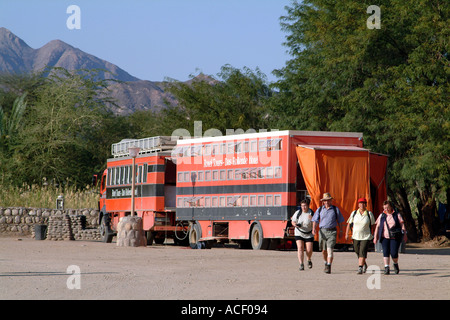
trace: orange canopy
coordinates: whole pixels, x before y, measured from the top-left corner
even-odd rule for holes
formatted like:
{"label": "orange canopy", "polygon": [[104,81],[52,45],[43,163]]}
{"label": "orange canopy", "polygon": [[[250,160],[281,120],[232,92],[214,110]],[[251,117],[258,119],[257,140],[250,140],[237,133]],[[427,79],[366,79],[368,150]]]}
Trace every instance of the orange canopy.
{"label": "orange canopy", "polygon": [[372,210],[370,187],[369,150],[357,147],[325,146],[298,146],[296,150],[299,163],[308,192],[311,197],[311,206],[314,211],[322,204],[320,200],[325,192],[330,193],[333,198],[333,204],[338,207],[346,220],[347,220],[352,211],[358,207],[357,200],[362,197],[366,198],[368,202],[368,209]]}
{"label": "orange canopy", "polygon": [[386,155],[370,153],[370,176],[372,187],[374,188],[373,192],[376,199],[373,203],[373,212],[376,218],[382,211],[383,209],[383,201],[386,200],[387,191],[386,174],[388,158]]}

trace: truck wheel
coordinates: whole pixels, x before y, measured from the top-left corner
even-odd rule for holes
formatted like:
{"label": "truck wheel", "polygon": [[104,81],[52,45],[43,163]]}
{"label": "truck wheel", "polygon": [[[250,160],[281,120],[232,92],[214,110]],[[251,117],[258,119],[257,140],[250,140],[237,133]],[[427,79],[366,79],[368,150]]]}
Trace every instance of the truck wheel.
{"label": "truck wheel", "polygon": [[270,239],[266,238],[266,240],[263,236],[262,226],[258,223],[256,223],[252,228],[250,237],[251,245],[254,250],[258,250],[262,249],[263,250],[267,249],[270,243]]}
{"label": "truck wheel", "polygon": [[191,224],[189,232],[189,244],[191,248],[195,249],[198,247],[199,241],[201,237],[201,228],[199,224]]}
{"label": "truck wheel", "polygon": [[101,222],[99,226],[100,235],[101,235],[102,242],[107,243],[111,243],[114,235],[110,227],[108,219],[106,215],[103,215],[101,219]]}

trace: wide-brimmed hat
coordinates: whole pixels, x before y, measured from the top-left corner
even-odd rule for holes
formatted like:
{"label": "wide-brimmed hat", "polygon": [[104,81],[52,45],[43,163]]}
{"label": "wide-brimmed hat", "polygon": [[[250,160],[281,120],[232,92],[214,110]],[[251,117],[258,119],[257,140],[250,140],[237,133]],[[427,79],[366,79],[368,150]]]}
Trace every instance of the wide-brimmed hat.
{"label": "wide-brimmed hat", "polygon": [[323,198],[319,200],[323,201],[326,200],[330,200],[334,198],[329,194],[331,193],[324,193],[323,196]]}
{"label": "wide-brimmed hat", "polygon": [[360,198],[358,199],[358,203],[364,202],[362,203],[367,203],[367,199],[365,198]]}

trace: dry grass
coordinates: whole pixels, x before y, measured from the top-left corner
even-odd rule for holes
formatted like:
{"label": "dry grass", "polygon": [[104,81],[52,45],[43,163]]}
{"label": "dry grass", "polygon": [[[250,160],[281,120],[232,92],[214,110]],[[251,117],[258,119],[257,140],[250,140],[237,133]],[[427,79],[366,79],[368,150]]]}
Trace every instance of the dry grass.
{"label": "dry grass", "polygon": [[59,195],[64,195],[64,207],[72,209],[91,208],[96,208],[99,196],[95,189],[87,186],[82,190],[70,186],[65,188],[50,186],[45,186],[31,185],[33,186],[11,187],[4,187],[0,188],[0,207],[24,207],[47,208],[56,208],[56,200]]}

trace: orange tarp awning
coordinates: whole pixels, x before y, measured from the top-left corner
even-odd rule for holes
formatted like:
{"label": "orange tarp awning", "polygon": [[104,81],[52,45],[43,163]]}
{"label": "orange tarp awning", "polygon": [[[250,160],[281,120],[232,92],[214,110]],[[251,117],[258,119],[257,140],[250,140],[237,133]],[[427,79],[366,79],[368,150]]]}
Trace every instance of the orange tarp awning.
{"label": "orange tarp awning", "polygon": [[320,200],[325,192],[329,192],[334,199],[332,203],[338,207],[346,220],[347,220],[351,212],[357,208],[357,198],[365,197],[368,201],[368,209],[372,210],[370,191],[370,181],[369,150],[361,148],[355,147],[323,146],[298,146],[296,150],[299,163],[308,192],[311,197],[311,209],[316,210],[321,204]]}
{"label": "orange tarp awning", "polygon": [[376,218],[382,211],[383,209],[383,201],[386,200],[387,189],[386,176],[387,165],[388,157],[385,155],[370,153],[370,176],[372,187],[374,188],[375,196],[377,200],[373,204],[373,212]]}

